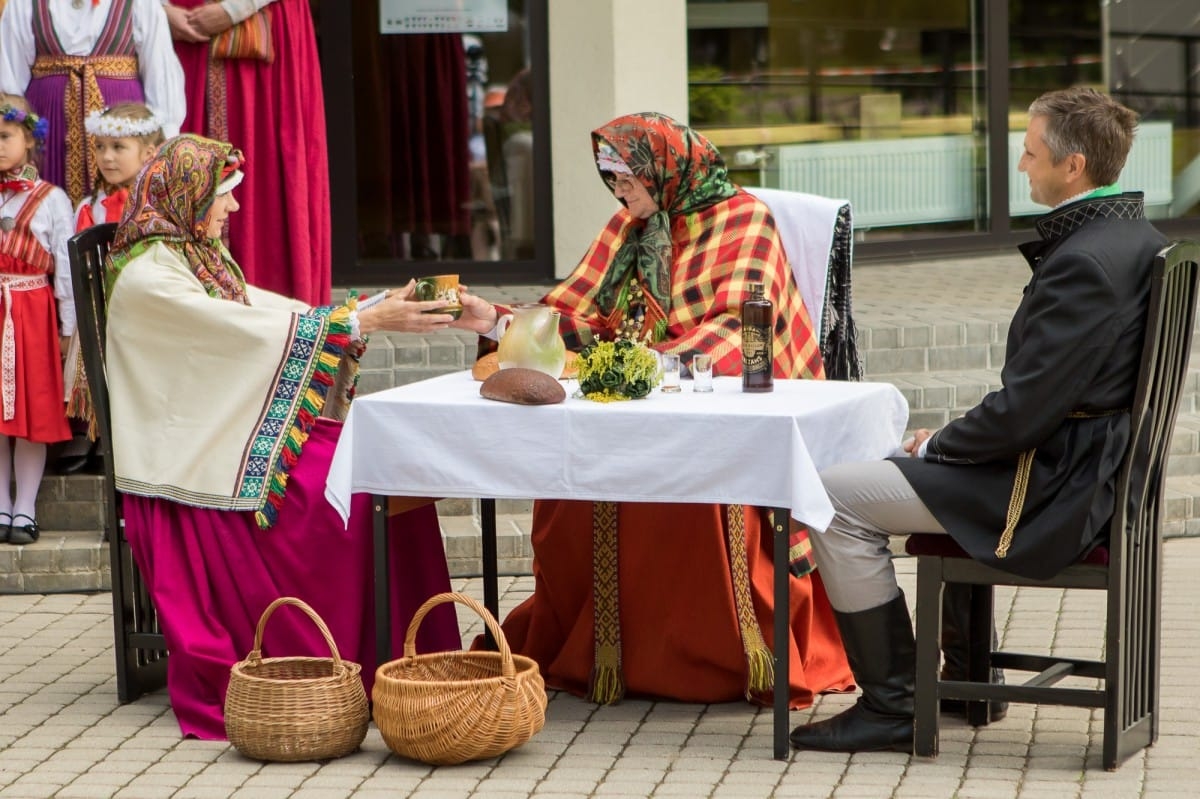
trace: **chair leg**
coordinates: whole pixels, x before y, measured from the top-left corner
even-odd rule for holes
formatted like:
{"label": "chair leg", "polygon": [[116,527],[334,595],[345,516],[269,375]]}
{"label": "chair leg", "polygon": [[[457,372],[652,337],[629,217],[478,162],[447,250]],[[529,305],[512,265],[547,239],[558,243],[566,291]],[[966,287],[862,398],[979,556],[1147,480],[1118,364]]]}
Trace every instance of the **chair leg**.
{"label": "chair leg", "polygon": [[917,580],[916,628],[916,666],[914,700],[914,754],[925,757],[937,757],[939,746],[939,709],[938,686],[940,664],[941,592],[942,558],[921,555],[918,559]]}
{"label": "chair leg", "polygon": [[[991,682],[991,649],[994,636],[994,614],[993,587],[989,585],[972,585],[970,593],[970,625],[968,651],[968,679],[973,682],[986,683]],[[967,702],[967,720],[970,725],[976,727],[988,725],[990,719],[990,702]]]}

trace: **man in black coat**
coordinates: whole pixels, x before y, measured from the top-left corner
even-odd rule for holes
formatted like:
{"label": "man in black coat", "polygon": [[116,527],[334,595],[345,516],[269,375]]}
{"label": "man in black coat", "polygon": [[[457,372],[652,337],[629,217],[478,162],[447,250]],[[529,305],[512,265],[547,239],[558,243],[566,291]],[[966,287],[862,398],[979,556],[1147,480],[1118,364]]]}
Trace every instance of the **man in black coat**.
{"label": "man in black coat", "polygon": [[[835,467],[821,474],[837,514],[826,533],[812,536],[813,549],[862,695],[854,706],[831,719],[795,728],[790,739],[797,748],[837,751],[912,750],[914,641],[908,610],[891,564],[888,535],[947,532],[973,558],[1020,575],[1045,579],[1082,557],[1103,536],[1112,513],[1115,476],[1129,440],[1129,416],[1143,343],[1151,262],[1167,241],[1144,217],[1141,192],[1122,193],[1116,184],[1133,139],[1137,114],[1097,91],[1079,88],[1048,93],[1032,103],[1019,169],[1028,175],[1032,199],[1053,209],[1036,223],[1040,239],[1020,247],[1033,272],[1009,329],[1001,386],[964,415],[936,431],[920,430],[904,446],[911,456]],[[945,603],[952,612],[962,597],[947,596]],[[947,645],[946,667],[954,663]]]}

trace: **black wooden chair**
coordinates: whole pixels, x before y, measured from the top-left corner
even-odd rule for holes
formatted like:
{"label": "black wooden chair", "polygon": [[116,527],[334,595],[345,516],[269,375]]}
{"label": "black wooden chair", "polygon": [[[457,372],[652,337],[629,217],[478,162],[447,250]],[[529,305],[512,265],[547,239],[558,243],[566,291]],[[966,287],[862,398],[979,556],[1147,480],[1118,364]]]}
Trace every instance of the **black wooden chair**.
{"label": "black wooden chair", "polygon": [[[914,747],[915,755],[937,756],[939,699],[967,700],[969,722],[977,726],[988,724],[988,702],[998,701],[1103,708],[1103,767],[1113,771],[1131,754],[1155,742],[1158,736],[1160,683],[1159,672],[1163,492],[1170,441],[1188,365],[1200,275],[1200,244],[1180,241],[1161,250],[1153,267],[1146,335],[1131,418],[1131,442],[1117,479],[1114,515],[1107,544],[1049,580],[1027,580],[973,561],[945,535],[912,535],[905,550],[918,557],[916,627],[917,649]],[[1092,589],[1107,592],[1103,661],[992,650],[994,585]],[[942,589],[944,583],[970,584],[969,680],[950,681],[939,677],[939,647]],[[989,683],[992,668],[1035,673],[1026,683],[1001,685]],[[1057,687],[1057,683],[1070,675],[1099,680],[1099,687]]]}
{"label": "black wooden chair", "polygon": [[166,646],[158,624],[156,613],[125,538],[121,499],[115,487],[111,442],[110,420],[104,361],[106,311],[104,299],[105,258],[118,225],[109,223],[92,227],[71,238],[68,243],[81,349],[99,435],[99,454],[104,463],[105,535],[110,551],[118,699],[125,704],[165,685],[167,656]]}

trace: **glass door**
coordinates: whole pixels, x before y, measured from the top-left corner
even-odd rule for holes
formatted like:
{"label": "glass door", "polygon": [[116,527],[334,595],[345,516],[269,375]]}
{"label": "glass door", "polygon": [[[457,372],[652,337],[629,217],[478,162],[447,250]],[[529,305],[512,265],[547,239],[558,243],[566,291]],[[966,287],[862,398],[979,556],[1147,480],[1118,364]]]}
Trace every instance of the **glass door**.
{"label": "glass door", "polygon": [[549,193],[548,82],[546,74],[546,0],[355,0],[348,9],[340,0],[322,0],[320,24],[331,155],[335,284],[396,284],[418,274],[454,271],[467,280],[505,282],[543,278],[552,274]]}

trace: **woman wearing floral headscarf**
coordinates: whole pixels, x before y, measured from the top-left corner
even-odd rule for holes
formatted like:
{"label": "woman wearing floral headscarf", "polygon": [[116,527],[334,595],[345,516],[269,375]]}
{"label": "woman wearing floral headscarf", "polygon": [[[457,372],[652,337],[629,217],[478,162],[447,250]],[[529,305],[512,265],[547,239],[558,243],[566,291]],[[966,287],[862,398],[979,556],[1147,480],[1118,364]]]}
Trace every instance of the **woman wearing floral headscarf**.
{"label": "woman wearing floral headscarf", "polygon": [[[533,512],[535,595],[509,614],[503,626],[512,650],[536,658],[549,684],[608,703],[626,692],[701,702],[768,699],[772,681],[772,541],[763,509],[742,506],[538,501]],[[597,237],[573,274],[543,299],[561,313],[561,331],[569,349],[579,349],[595,339],[629,338],[678,355],[686,366],[696,352],[711,354],[716,375],[740,374],[740,307],[752,283],[761,283],[776,309],[774,372],[780,378],[823,378],[823,369],[816,338],[767,206],[730,182],[721,156],[707,138],[661,114],[644,113],[619,118],[591,133],[599,174],[623,205]],[[817,692],[851,688],[852,680],[823,588],[811,571],[808,539],[800,536],[791,548],[793,562],[792,599],[790,705],[807,706]],[[463,299],[466,315],[481,333],[490,328],[501,311],[470,295]],[[603,456],[637,458],[640,442],[621,442],[621,450]]]}
{"label": "woman wearing floral headscarf", "polygon": [[[252,649],[255,626],[265,606],[281,595],[297,596],[313,606],[329,626],[343,656],[362,665],[368,692],[374,671],[370,506],[366,495],[356,496],[347,528],[324,498],[324,484],[341,424],[325,416],[343,414],[366,335],[379,330],[428,331],[449,326],[453,316],[431,313],[445,303],[408,301],[412,285],[361,311],[346,305],[315,308],[247,285],[219,238],[224,221],[238,206],[232,192],[241,179],[242,154],[227,144],[188,135],[169,140],[138,177],[109,255],[107,361],[116,485],[123,494],[127,536],[159,614],[169,651],[167,689],[184,735],[224,738],[222,707],[231,666]],[[448,576],[435,512],[430,505],[396,518],[403,531],[393,542],[394,635],[402,635],[415,608],[431,594],[449,589]],[[267,630],[266,648],[279,656],[328,656],[328,646],[310,623],[284,618]],[[421,650],[461,646],[452,611],[435,621]]]}

